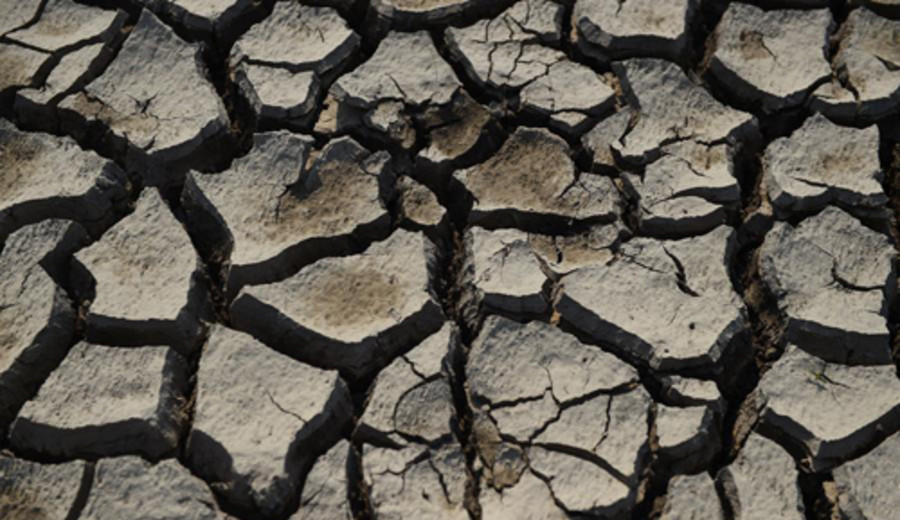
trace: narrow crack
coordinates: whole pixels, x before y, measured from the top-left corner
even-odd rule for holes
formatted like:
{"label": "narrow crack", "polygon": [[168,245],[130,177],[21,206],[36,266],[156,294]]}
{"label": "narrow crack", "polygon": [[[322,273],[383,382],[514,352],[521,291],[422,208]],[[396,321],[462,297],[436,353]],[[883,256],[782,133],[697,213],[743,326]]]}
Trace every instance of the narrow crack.
{"label": "narrow crack", "polygon": [[862,292],[882,291],[884,290],[883,286],[878,285],[872,286],[862,286],[855,284],[844,278],[838,273],[837,259],[833,259],[834,263],[831,272],[832,277],[835,282],[844,289],[849,291]]}
{"label": "narrow crack", "polygon": [[[624,474],[604,459],[594,453],[567,445],[554,443],[535,443],[534,446],[561,453],[589,462],[599,467],[626,486],[630,486],[630,479]],[[552,478],[548,477],[548,481],[552,481]]]}
{"label": "narrow crack", "polygon": [[268,389],[265,389],[265,393],[270,401],[277,409],[283,413],[291,416],[299,420],[304,426],[308,421],[298,414],[287,409],[280,405],[274,398]]}
{"label": "narrow crack", "polygon": [[680,260],[666,248],[662,247],[665,252],[673,262],[676,268],[677,286],[684,293],[693,297],[700,297],[701,295],[690,287],[688,284],[684,267]]}
{"label": "narrow crack", "polygon": [[612,407],[615,397],[611,395],[607,403],[605,414],[606,420],[603,431],[600,438],[597,442],[592,449],[592,451],[596,451],[603,443],[608,437],[611,425],[612,419]]}

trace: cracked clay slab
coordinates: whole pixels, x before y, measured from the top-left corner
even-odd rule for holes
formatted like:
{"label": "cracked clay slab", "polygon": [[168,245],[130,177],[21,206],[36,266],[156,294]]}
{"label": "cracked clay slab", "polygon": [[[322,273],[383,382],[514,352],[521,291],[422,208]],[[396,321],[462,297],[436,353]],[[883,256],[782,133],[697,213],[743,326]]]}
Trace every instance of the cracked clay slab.
{"label": "cracked clay slab", "polygon": [[473,203],[469,216],[469,223],[486,227],[544,228],[554,223],[579,222],[609,223],[616,219],[619,203],[619,194],[610,178],[588,173],[579,173],[570,156],[566,142],[545,129],[520,127],[510,136],[498,152],[485,162],[455,173],[454,177],[472,197]]}
{"label": "cracked clay slab", "polygon": [[5,518],[13,520],[45,519],[67,519],[77,508],[78,496],[85,477],[89,475],[86,461],[75,461],[58,464],[42,464],[0,455],[0,514]]}
{"label": "cracked clay slab", "polygon": [[[625,243],[614,261],[580,268],[562,278],[563,292],[557,308],[565,320],[597,340],[612,344],[626,354],[649,364],[653,369],[668,370],[690,367],[715,372],[728,351],[739,357],[747,355],[741,338],[748,325],[745,309],[728,276],[727,263],[734,244],[734,231],[723,225],[707,235],[668,242],[641,238]],[[656,296],[648,300],[648,293]]]}
{"label": "cracked clay slab", "polygon": [[615,62],[612,67],[620,81],[628,106],[602,121],[582,138],[584,145],[593,155],[595,164],[611,167],[619,160],[629,165],[644,166],[668,154],[675,155],[693,164],[695,168],[702,169],[705,161],[697,161],[695,147],[722,144],[734,144],[743,138],[751,137],[756,124],[752,115],[721,104],[709,92],[694,81],[677,64],[659,59],[643,58]]}
{"label": "cracked clay slab", "polygon": [[246,334],[217,325],[212,331],[197,374],[197,393],[193,424],[187,444],[187,457],[193,470],[211,483],[233,503],[245,509],[267,515],[283,514],[298,497],[301,478],[319,450],[334,442],[351,415],[350,397],[344,382],[335,371],[321,370],[293,360],[271,349]]}
{"label": "cracked clay slab", "polygon": [[836,203],[861,216],[883,216],[888,199],[882,186],[884,174],[879,163],[879,132],[875,125],[860,129],[835,125],[819,113],[807,119],[802,126],[789,136],[774,140],[765,150],[764,165],[768,195],[777,217],[784,218],[820,210],[830,203]]}
{"label": "cracked clay slab", "polygon": [[[598,394],[580,404],[563,404],[558,418],[550,417],[544,432],[531,443],[520,445],[509,439],[508,421],[493,422],[492,418],[476,419],[475,433],[479,459],[484,465],[481,483],[483,507],[497,518],[518,518],[517,513],[527,518],[569,518],[567,514],[593,516],[618,520],[628,518],[637,495],[638,480],[647,456],[647,432],[651,399],[639,386],[636,390],[610,395]],[[523,421],[538,419],[531,410],[522,407]],[[528,512],[522,511],[522,504],[528,504]]]}
{"label": "cracked clay slab", "polygon": [[577,45],[585,52],[604,60],[616,60],[639,57],[657,57],[680,61],[686,59],[690,41],[690,31],[694,26],[699,4],[698,0],[678,0],[663,2],[651,0],[578,0],[575,4],[572,17],[572,25],[577,31]]}
{"label": "cracked clay slab", "polygon": [[428,33],[423,31],[412,33],[391,32],[380,42],[374,55],[354,70],[340,77],[333,86],[331,91],[338,99],[362,108],[372,108],[382,101],[397,100],[410,105],[419,106],[428,104],[441,105],[448,103],[459,86],[459,82],[450,66],[438,53]]}
{"label": "cracked clay slab", "polygon": [[71,349],[65,359],[41,387],[36,397],[25,404],[11,428],[10,443],[24,452],[60,459],[89,458],[130,454],[139,454],[154,461],[169,455],[176,449],[183,425],[188,373],[187,362],[170,348],[159,346],[135,347],[109,347],[80,342]]}
{"label": "cracked clay slab", "polygon": [[469,358],[468,377],[474,405],[527,402],[542,398],[548,390],[560,401],[569,401],[601,391],[610,391],[628,385],[636,380],[635,370],[597,347],[586,345],[573,336],[549,325],[534,321],[524,325],[505,318],[491,316],[485,320],[481,332],[473,345]]}
{"label": "cracked clay slab", "polygon": [[724,520],[724,513],[712,479],[705,472],[694,475],[681,475],[673,477],[669,483],[666,504],[662,511],[661,520]]}
{"label": "cracked clay slab", "polygon": [[386,364],[400,351],[438,330],[444,321],[442,311],[435,298],[430,280],[437,251],[423,234],[397,230],[388,239],[373,244],[360,254],[322,259],[302,269],[295,275],[281,282],[244,288],[230,308],[234,327],[252,334],[267,344],[300,360],[325,368],[339,368],[360,374]]}
{"label": "cracked clay slab", "polygon": [[[328,90],[338,103],[338,122],[346,127],[372,136],[377,139],[396,143],[409,150],[415,143],[416,135],[410,116],[432,108],[449,106],[460,90],[461,85],[449,63],[439,54],[429,33],[425,31],[407,33],[392,31],[380,41],[374,53],[369,59],[352,70],[338,77]],[[355,117],[342,117],[342,112],[351,113]]]}
{"label": "cracked clay slab", "polygon": [[431,448],[419,447],[399,453],[395,449],[378,447],[368,444],[363,445],[362,459],[365,485],[369,488],[371,506],[378,518],[397,520],[409,518],[430,518],[446,520],[465,520],[470,517],[464,506],[466,490],[466,463],[464,453],[454,439]]}
{"label": "cracked clay slab", "polygon": [[717,413],[713,406],[699,406],[679,407],[657,404],[655,423],[657,433],[658,455],[673,472],[682,473],[695,473],[707,467],[718,452],[721,445],[719,437]]}
{"label": "cracked clay slab", "polygon": [[729,213],[734,211],[740,202],[741,193],[738,181],[734,173],[735,165],[734,154],[727,144],[709,145],[687,141],[670,147],[662,157],[646,166],[642,174],[623,172],[622,178],[626,196],[636,202],[639,229],[643,235],[662,238],[681,238],[704,234],[726,223]]}
{"label": "cracked clay slab", "polygon": [[[184,158],[209,140],[225,132],[228,126],[228,120],[223,103],[208,80],[198,45],[186,43],[149,11],[144,11],[116,57],[104,73],[85,87],[83,91],[69,96],[59,106],[75,119],[88,123],[100,123],[139,156],[165,163]],[[79,126],[79,122],[69,121],[69,125]],[[161,183],[165,179],[150,179]]]}
{"label": "cracked clay slab", "polygon": [[466,234],[465,242],[469,253],[466,257],[465,271],[470,278],[467,290],[472,291],[472,297],[488,312],[494,311],[516,316],[538,315],[549,307],[548,275],[540,258],[531,248],[528,234],[514,229],[488,230],[478,227],[472,227]]}
{"label": "cracked clay slab", "polygon": [[194,350],[201,327],[199,317],[206,304],[206,296],[196,273],[198,258],[187,233],[156,190],[148,187],[136,203],[134,211],[111,228],[96,242],[76,254],[76,259],[88,272],[95,295],[87,315],[87,340],[101,344],[134,345],[158,344],[171,346],[184,353]]}
{"label": "cracked clay slab", "polygon": [[118,32],[128,18],[124,11],[105,10],[87,6],[70,0],[49,0],[44,7],[39,20],[34,25],[14,31],[5,35],[8,39],[51,53],[65,50],[84,44],[84,42],[109,40],[112,34]]}
{"label": "cracked clay slab", "polygon": [[833,22],[829,9],[765,11],[750,4],[731,2],[713,34],[712,55],[708,59],[708,72],[733,95],[747,105],[756,105],[768,113],[800,105],[814,88],[828,80],[831,74],[831,68],[826,58],[828,39],[833,28]]}
{"label": "cracked clay slab", "polygon": [[424,113],[422,118],[424,125],[428,130],[428,146],[422,149],[416,158],[416,167],[425,170],[427,177],[439,176],[444,177],[459,164],[477,158],[481,150],[488,148],[493,141],[492,137],[497,127],[495,116],[488,107],[480,104],[464,91],[458,91],[449,104],[441,107],[432,107]]}
{"label": "cracked clay slab", "polygon": [[346,60],[359,44],[359,38],[335,9],[324,7],[314,7],[295,2],[277,2],[270,16],[252,27],[237,40],[231,56],[232,63],[245,60],[262,65],[301,70],[312,70],[320,73],[326,73]]}
{"label": "cracked clay slab", "polygon": [[526,85],[520,92],[521,107],[528,113],[537,115],[540,120],[546,121],[549,126],[569,135],[576,135],[586,131],[595,117],[612,111],[615,91],[610,79],[595,72],[582,64],[567,60],[562,60],[549,65],[545,74]]}
{"label": "cracked clay slab", "polygon": [[838,501],[840,512],[846,520],[889,520],[900,505],[900,493],[898,493],[898,483],[900,479],[896,462],[896,456],[900,451],[900,434],[894,434],[886,439],[869,453],[857,459],[844,464],[833,471],[834,479],[839,492]]}
{"label": "cracked clay slab", "polygon": [[[493,316],[486,320],[472,347],[466,367],[470,398],[473,407],[502,437],[523,447],[510,452],[530,466],[525,472],[548,482],[550,492],[567,510],[621,517],[633,505],[638,479],[646,456],[647,423],[651,399],[641,387],[633,387],[637,377],[634,369],[596,347],[582,344],[576,338],[549,325],[538,322],[523,324]],[[504,464],[495,462],[491,467],[495,487],[514,487],[526,477],[521,474],[512,479],[499,472]],[[479,442],[482,457],[491,458],[496,446],[491,442]]]}
{"label": "cracked clay slab", "polygon": [[895,250],[889,237],[867,228],[852,216],[835,207],[829,207],[817,215],[806,219],[795,226],[785,222],[776,223],[759,250],[760,271],[763,282],[776,299],[778,307],[786,316],[786,337],[801,348],[831,362],[859,364],[891,364],[886,302],[890,301],[896,277],[894,265]]}
{"label": "cracked clay slab", "polygon": [[790,345],[787,351],[763,377],[759,387],[765,406],[760,416],[763,426],[770,435],[783,440],[783,444],[795,447],[814,470],[819,471],[854,457],[872,446],[877,436],[900,431],[900,383],[893,366],[851,366],[829,363]]}
{"label": "cracked clay slab", "polygon": [[450,434],[452,421],[456,414],[453,403],[452,391],[444,365],[451,348],[458,339],[456,328],[446,323],[441,329],[408,352],[397,358],[379,373],[372,385],[364,412],[360,419],[360,426],[367,435],[386,436],[394,443],[405,445],[413,440],[427,443],[436,441]]}
{"label": "cracked clay slab", "polygon": [[433,231],[443,228],[448,224],[449,216],[447,209],[440,204],[435,193],[426,186],[410,177],[404,176],[396,182],[396,188],[398,209],[405,224],[414,230]]}
{"label": "cracked clay slab", "polygon": [[519,89],[545,75],[552,64],[565,60],[567,56],[559,50],[547,45],[560,42],[562,28],[563,6],[550,0],[521,0],[493,19],[479,21],[467,27],[449,29],[445,34],[445,40],[449,49],[471,77],[482,84],[498,88]]}
{"label": "cracked clay slab", "polygon": [[206,483],[194,476],[174,459],[169,459],[153,464],[135,456],[126,456],[116,458],[102,459],[96,463],[92,487],[85,506],[79,518],[86,520],[113,520],[125,518],[142,518],[148,520],[174,520],[179,519],[206,520],[227,520],[226,515],[219,511],[212,493]]}
{"label": "cracked clay slab", "polygon": [[693,475],[679,475],[670,479],[666,497],[666,504],[663,508],[661,520],[724,520],[725,514],[722,510],[722,506],[713,481],[706,472]]}
{"label": "cracked clay slab", "polygon": [[46,219],[61,218],[79,221],[97,221],[110,215],[114,206],[126,196],[126,174],[113,162],[80,148],[73,139],[37,133],[22,132],[6,121],[0,121],[0,238],[19,227]]}
{"label": "cracked clay slab", "polygon": [[323,455],[318,458],[309,473],[304,483],[302,496],[300,500],[300,508],[289,520],[353,520],[353,514],[349,502],[349,494],[352,484],[348,481],[349,463],[348,459],[353,448],[347,440],[340,440]]}
{"label": "cracked clay slab", "polygon": [[312,142],[310,138],[282,131],[257,134],[250,153],[234,162],[230,169],[220,173],[208,174],[193,172],[188,175],[182,197],[188,212],[188,227],[207,244],[213,257],[228,262],[228,291],[233,294],[245,285],[275,281],[295,273],[299,268],[323,257],[349,253],[372,240],[387,238],[391,218],[381,198],[382,189],[394,181],[387,152],[371,153],[349,137],[332,140],[307,167]]}
{"label": "cracked clay slab", "polygon": [[476,14],[492,4],[492,0],[373,0],[369,8],[392,26],[406,27],[424,24],[437,24],[449,22],[461,16]]}
{"label": "cracked clay slab", "polygon": [[561,38],[563,5],[547,0],[523,0],[514,4],[495,18],[483,20],[466,27],[450,28],[445,34],[445,40],[450,51],[469,76],[480,84],[505,91],[517,91],[519,100],[517,108],[558,130],[571,135],[585,131],[593,118],[611,110],[614,102],[615,87],[609,78],[580,63],[570,60],[558,47]]}

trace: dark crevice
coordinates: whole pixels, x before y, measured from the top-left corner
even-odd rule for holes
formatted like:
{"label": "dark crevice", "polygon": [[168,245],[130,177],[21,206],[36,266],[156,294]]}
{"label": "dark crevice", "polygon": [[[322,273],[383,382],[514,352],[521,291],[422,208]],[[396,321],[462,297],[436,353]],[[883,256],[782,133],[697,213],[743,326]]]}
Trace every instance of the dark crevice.
{"label": "dark crevice", "polygon": [[[786,319],[778,307],[776,298],[761,279],[759,268],[759,249],[772,223],[772,216],[759,211],[768,197],[763,181],[764,167],[761,157],[762,151],[772,141],[803,122],[799,115],[786,128],[780,115],[760,117],[759,121],[762,143],[744,143],[735,162],[741,166],[736,172],[742,191],[740,215],[741,221],[737,228],[737,240],[728,262],[729,275],[733,285],[744,301],[750,330],[748,346],[752,361],[734,371],[727,371],[718,385],[727,404],[722,423],[722,448],[709,467],[712,476],[732,462],[758,419],[761,404],[755,391],[761,377],[784,352],[784,331]],[[723,500],[723,506],[728,507],[727,501]]]}
{"label": "dark crevice", "polygon": [[[0,44],[15,46],[20,48],[45,54],[50,57],[54,54],[42,48],[23,41],[20,41],[5,37],[0,37]],[[64,54],[68,52],[69,47],[59,51],[59,54]],[[46,67],[48,63],[45,63],[42,68]]]}
{"label": "dark crevice", "polygon": [[731,499],[734,495],[733,482],[725,479],[717,478],[717,472],[710,471],[710,475],[714,480],[714,484],[717,496],[722,509],[722,516],[723,520],[739,520],[740,516],[740,511],[736,511],[735,505]]}
{"label": "dark crevice", "polygon": [[271,14],[275,4],[274,0],[265,0],[238,18],[227,31],[209,35],[202,47],[202,58],[207,70],[208,78],[221,98],[226,109],[230,126],[229,130],[237,147],[224,147],[223,152],[230,156],[227,162],[220,162],[212,169],[217,170],[225,170],[234,159],[247,153],[251,149],[256,124],[255,117],[247,101],[239,94],[238,89],[232,80],[234,72],[231,68],[229,60],[235,42],[254,25],[262,21]]}
{"label": "dark crevice", "polygon": [[647,428],[649,452],[646,456],[648,460],[640,477],[638,492],[640,499],[636,504],[631,515],[631,520],[657,520],[661,515],[666,499],[667,488],[671,479],[674,475],[670,468],[660,463],[658,454],[659,450],[657,426],[656,421],[658,401],[654,396],[654,405],[647,419],[648,423]]}
{"label": "dark crevice", "polygon": [[348,486],[348,499],[350,507],[354,520],[372,520],[376,519],[371,502],[369,487],[365,480],[362,461],[362,444],[358,442],[354,442],[351,446],[347,464]]}
{"label": "dark crevice", "polygon": [[465,371],[465,360],[468,354],[468,347],[458,342],[450,360],[453,366],[450,378],[456,421],[452,429],[466,461],[466,478],[464,502],[464,507],[472,520],[479,520],[483,517],[479,501],[480,491],[480,471],[476,469],[476,462],[478,455],[474,440],[473,427],[473,414],[467,398],[467,387]]}
{"label": "dark crevice", "polygon": [[457,13],[434,19],[421,15],[400,15],[390,19],[383,18],[371,7],[369,1],[359,1],[353,7],[357,7],[361,4],[365,9],[355,9],[353,13],[359,15],[358,19],[365,30],[365,34],[375,37],[382,37],[390,31],[411,32],[449,26],[462,27],[474,24],[481,20],[494,18],[520,0],[474,0],[471,5]]}
{"label": "dark crevice", "polygon": [[[885,174],[883,184],[885,193],[888,195],[890,208],[893,214],[888,227],[896,248],[900,251],[900,115],[896,115],[879,125],[880,144],[879,151],[880,163]],[[900,377],[900,283],[887,289],[888,323],[893,357],[897,368],[898,377]]]}
{"label": "dark crevice", "polygon": [[[642,216],[644,209],[641,203],[641,199],[638,193],[631,189],[626,189],[627,184],[623,182],[621,174],[619,174],[616,186],[620,193],[623,202],[622,217],[622,221],[624,225],[628,230],[630,234],[637,237],[641,235],[640,231]],[[643,180],[645,176],[645,172],[644,168],[633,168],[628,172],[636,175]]]}
{"label": "dark crevice", "polygon": [[[480,520],[482,516],[479,500],[480,488],[480,474],[476,469],[478,454],[473,435],[473,413],[468,398],[466,372],[466,363],[474,336],[474,331],[470,329],[468,321],[459,312],[461,305],[459,299],[460,293],[458,287],[450,287],[445,297],[446,309],[456,324],[459,332],[454,339],[447,361],[447,370],[451,387],[456,419],[453,431],[465,457],[467,474],[464,505],[472,520]],[[460,255],[465,253],[454,248],[454,254],[451,258],[450,274],[454,276],[453,280],[458,280],[455,269],[462,265]]]}
{"label": "dark crevice", "polygon": [[802,471],[798,474],[798,485],[801,495],[807,520],[833,520],[837,518],[834,503],[830,498],[827,489],[835,484],[833,478],[830,472],[820,473],[809,473]]}
{"label": "dark crevice", "polygon": [[701,295],[698,293],[689,286],[684,267],[678,257],[667,250],[668,249],[663,248],[665,253],[671,259],[675,266],[676,270],[677,286],[680,291],[692,297],[698,297]]}
{"label": "dark crevice", "polygon": [[184,467],[190,467],[187,446],[189,435],[193,425],[197,399],[197,380],[201,355],[206,346],[209,334],[209,330],[206,330],[198,348],[195,349],[187,359],[188,373],[187,386],[183,389],[184,393],[181,408],[178,412],[181,417],[182,427],[179,438],[177,450],[177,457]]}
{"label": "dark crevice", "polygon": [[715,50],[715,31],[729,3],[716,0],[700,0],[698,7],[698,12],[691,37],[691,42],[693,51],[690,57],[690,65],[689,69],[699,76],[705,70],[709,58]]}
{"label": "dark crevice", "polygon": [[836,63],[837,58],[843,39],[848,36],[848,32],[850,28],[846,23],[850,10],[848,6],[843,2],[834,2],[831,7],[834,30],[829,36],[826,48],[826,58],[832,69],[832,81],[838,81],[841,86],[852,94],[858,104],[860,97],[858,89],[850,80],[845,69],[838,67]]}
{"label": "dark crevice", "polygon": [[[227,289],[228,258],[222,258],[211,244],[210,236],[214,236],[218,239],[222,232],[217,226],[201,218],[206,216],[194,208],[191,198],[182,196],[185,190],[184,183],[177,183],[160,190],[161,194],[189,237],[195,249],[199,263],[201,280],[208,298],[208,315],[204,318],[213,323],[230,325],[229,304]],[[198,220],[204,220],[198,225]]]}
{"label": "dark crevice", "polygon": [[87,503],[93,484],[95,473],[95,462],[86,462],[82,477],[76,497],[65,519],[66,520],[77,520],[81,515]]}
{"label": "dark crevice", "polygon": [[437,278],[436,285],[439,300],[446,316],[456,325],[451,338],[450,350],[444,361],[444,370],[448,376],[451,389],[456,420],[452,426],[452,431],[465,457],[467,474],[465,491],[464,506],[472,520],[480,520],[482,516],[479,500],[480,488],[480,472],[476,470],[478,455],[473,435],[473,414],[468,397],[466,373],[466,365],[469,351],[478,331],[469,313],[473,302],[467,301],[469,297],[464,282],[467,265],[467,250],[464,238],[468,220],[469,205],[454,203],[447,195],[453,192],[445,185],[435,190],[440,201],[449,214],[450,227],[449,236],[438,246],[442,248],[442,261]]}
{"label": "dark crevice", "polygon": [[900,20],[900,5],[890,5],[886,2],[877,3],[866,0],[863,0],[863,4],[868,8],[880,16],[895,20]]}

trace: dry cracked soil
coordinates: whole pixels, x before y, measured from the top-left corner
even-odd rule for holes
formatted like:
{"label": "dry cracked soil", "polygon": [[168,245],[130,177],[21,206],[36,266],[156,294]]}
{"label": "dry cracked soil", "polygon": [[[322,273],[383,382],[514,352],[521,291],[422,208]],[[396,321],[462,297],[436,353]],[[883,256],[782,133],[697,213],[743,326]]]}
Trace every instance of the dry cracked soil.
{"label": "dry cracked soil", "polygon": [[0,518],[7,520],[898,520],[900,507],[900,301],[896,291],[900,192],[900,1],[878,0],[0,0]]}

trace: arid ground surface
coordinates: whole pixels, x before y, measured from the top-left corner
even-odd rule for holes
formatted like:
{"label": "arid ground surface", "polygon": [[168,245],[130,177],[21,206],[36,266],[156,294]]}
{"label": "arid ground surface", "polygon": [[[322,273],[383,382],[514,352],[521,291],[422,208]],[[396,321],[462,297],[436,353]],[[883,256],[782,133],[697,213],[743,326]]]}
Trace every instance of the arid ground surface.
{"label": "arid ground surface", "polygon": [[560,520],[897,520],[900,516],[900,303],[897,293],[897,216],[900,209],[900,0],[0,0],[0,518],[7,520]]}

